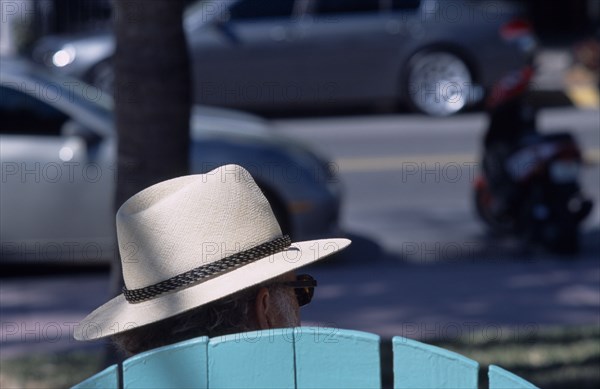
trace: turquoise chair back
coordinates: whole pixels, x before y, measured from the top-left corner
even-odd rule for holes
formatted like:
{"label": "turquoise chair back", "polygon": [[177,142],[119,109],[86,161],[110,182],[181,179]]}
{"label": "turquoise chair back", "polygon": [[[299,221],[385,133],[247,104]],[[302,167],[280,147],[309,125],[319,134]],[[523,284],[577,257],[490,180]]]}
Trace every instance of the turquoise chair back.
{"label": "turquoise chair back", "polygon": [[[380,337],[371,333],[320,327],[298,327],[300,328],[270,330],[242,333],[213,338],[202,337],[155,349],[132,357],[123,362],[122,366],[114,365],[73,387],[78,389],[89,388],[117,389],[188,388],[200,389],[249,388],[336,388],[381,388]],[[454,388],[477,389],[479,366],[477,362],[456,353],[402,337],[394,337],[392,341],[393,355],[394,388]],[[488,372],[490,389],[530,389],[536,387],[525,380],[499,367],[491,365]]]}

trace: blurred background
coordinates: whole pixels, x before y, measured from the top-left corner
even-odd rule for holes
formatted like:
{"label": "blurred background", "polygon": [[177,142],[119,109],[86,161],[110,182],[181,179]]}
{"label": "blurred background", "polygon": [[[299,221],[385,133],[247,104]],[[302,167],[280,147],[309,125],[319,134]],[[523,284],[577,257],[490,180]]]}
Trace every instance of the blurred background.
{"label": "blurred background", "polygon": [[[354,329],[376,333],[388,340],[396,334],[450,348],[486,365],[496,363],[544,388],[597,387],[600,382],[600,105],[599,95],[600,1],[475,0],[182,0],[177,28],[169,30],[166,22],[137,31],[146,44],[126,47],[114,34],[127,26],[112,0],[0,0],[0,158],[2,165],[0,216],[0,387],[67,387],[95,373],[112,360],[104,343],[80,344],[71,339],[73,325],[115,293],[118,250],[115,240],[114,209],[125,189],[174,174],[175,168],[143,178],[132,175],[142,164],[123,171],[123,147],[136,148],[135,140],[146,136],[139,122],[128,133],[126,116],[141,107],[147,96],[166,105],[175,103],[158,86],[162,77],[152,77],[125,90],[126,70],[137,71],[135,52],[150,52],[164,79],[188,73],[189,111],[184,110],[185,143],[173,148],[192,173],[206,172],[225,163],[238,163],[250,171],[269,200],[283,230],[297,240],[344,236],[354,240],[350,249],[307,270],[320,281],[313,303],[303,310],[303,324]],[[175,144],[178,128],[164,127],[143,156],[169,167],[169,154],[160,148]],[[164,49],[178,27],[184,34],[186,56]],[[185,59],[183,67],[165,66],[176,57]]]}

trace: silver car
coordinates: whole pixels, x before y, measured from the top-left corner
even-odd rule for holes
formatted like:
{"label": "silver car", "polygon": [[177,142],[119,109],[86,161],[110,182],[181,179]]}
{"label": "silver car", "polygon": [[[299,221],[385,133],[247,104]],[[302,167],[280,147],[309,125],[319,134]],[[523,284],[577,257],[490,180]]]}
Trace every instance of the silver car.
{"label": "silver car", "polygon": [[[0,260],[5,261],[74,261],[95,263],[109,259],[115,254],[113,201],[115,186],[116,151],[111,98],[105,93],[80,81],[49,75],[25,62],[0,59],[0,152],[2,179],[0,190]],[[277,134],[267,121],[250,114],[224,109],[196,106],[191,117],[190,169],[192,173],[205,173],[220,165],[234,163],[244,166],[250,171],[269,200],[283,229],[297,239],[304,240],[338,233],[338,217],[341,193],[333,164],[302,144]]]}
{"label": "silver car", "polygon": [[[531,59],[536,45],[534,36],[517,1],[502,0],[207,0],[197,2],[187,9],[184,20],[193,65],[196,102],[211,105],[260,109],[284,109],[314,106],[349,106],[359,104],[389,105],[404,102],[419,111],[438,116],[453,114],[472,103],[480,101],[494,83],[506,74],[525,66]],[[76,76],[100,87],[110,90],[113,78],[111,64],[115,43],[111,32],[84,36],[52,36],[41,40],[32,54],[35,60],[57,70]]]}

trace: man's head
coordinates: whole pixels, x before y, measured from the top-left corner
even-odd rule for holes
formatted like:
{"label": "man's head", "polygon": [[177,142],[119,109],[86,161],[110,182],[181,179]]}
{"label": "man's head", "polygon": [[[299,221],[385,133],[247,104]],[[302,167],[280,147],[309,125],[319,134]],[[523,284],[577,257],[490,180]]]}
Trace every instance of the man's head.
{"label": "man's head", "polygon": [[286,284],[296,280],[295,272],[290,272],[276,279],[226,297],[204,306],[198,307],[191,310],[163,320],[114,335],[112,339],[118,349],[127,355],[132,355],[155,348],[200,336],[207,336],[212,337],[236,333],[258,330],[295,327],[300,325],[299,303],[293,288]]}
{"label": "man's head", "polygon": [[310,299],[314,280],[296,279],[295,270],[345,248],[351,242],[346,239],[334,239],[294,242],[282,232],[268,202],[248,172],[238,165],[227,165],[205,174],[181,177],[159,183],[140,192],[125,202],[117,213],[117,231],[125,284],[123,294],[111,300],[87,316],[75,329],[75,339],[88,340],[111,336],[130,353],[194,336],[205,335],[212,336],[243,331],[295,326],[299,324],[298,306]]}

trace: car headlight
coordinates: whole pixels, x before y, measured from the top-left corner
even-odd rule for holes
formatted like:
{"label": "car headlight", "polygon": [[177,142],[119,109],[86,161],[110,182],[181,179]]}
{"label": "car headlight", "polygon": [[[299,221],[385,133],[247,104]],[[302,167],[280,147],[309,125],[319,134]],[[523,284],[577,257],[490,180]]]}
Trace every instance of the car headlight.
{"label": "car headlight", "polygon": [[74,47],[70,45],[65,45],[64,47],[54,53],[51,58],[51,63],[56,67],[61,68],[66,66],[70,64],[75,60],[76,56],[76,51]]}

